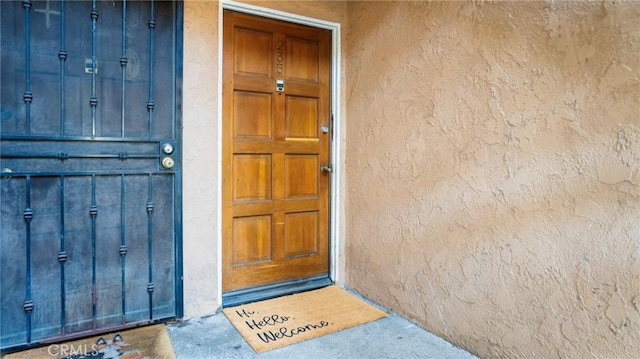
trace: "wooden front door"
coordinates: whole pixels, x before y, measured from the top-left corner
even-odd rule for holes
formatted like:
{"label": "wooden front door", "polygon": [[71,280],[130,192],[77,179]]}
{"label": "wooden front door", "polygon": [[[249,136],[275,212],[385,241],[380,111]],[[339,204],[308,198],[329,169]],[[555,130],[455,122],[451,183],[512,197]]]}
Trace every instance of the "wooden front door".
{"label": "wooden front door", "polygon": [[224,12],[223,108],[223,291],[226,292],[329,274],[329,219],[328,212],[329,190],[329,171],[320,169],[329,164],[330,122],[329,104],[330,76],[330,31],[226,11]]}

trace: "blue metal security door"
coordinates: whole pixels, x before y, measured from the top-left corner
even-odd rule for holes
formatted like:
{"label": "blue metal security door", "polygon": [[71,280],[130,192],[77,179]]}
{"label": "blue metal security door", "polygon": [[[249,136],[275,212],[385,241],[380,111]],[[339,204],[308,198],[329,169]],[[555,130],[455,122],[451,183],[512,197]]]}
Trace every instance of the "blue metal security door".
{"label": "blue metal security door", "polygon": [[0,132],[1,206],[0,253],[0,347],[2,351],[165,320],[181,316],[181,133],[180,104],[182,20],[181,3],[170,1],[26,1],[0,1],[2,79]]}

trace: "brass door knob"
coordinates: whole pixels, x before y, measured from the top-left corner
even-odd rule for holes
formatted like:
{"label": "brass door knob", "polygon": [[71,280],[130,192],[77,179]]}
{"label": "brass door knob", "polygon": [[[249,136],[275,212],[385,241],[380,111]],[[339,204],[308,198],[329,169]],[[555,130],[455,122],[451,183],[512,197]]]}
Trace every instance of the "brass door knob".
{"label": "brass door knob", "polygon": [[172,169],[175,165],[175,161],[170,157],[164,157],[162,161],[162,166],[166,169]]}

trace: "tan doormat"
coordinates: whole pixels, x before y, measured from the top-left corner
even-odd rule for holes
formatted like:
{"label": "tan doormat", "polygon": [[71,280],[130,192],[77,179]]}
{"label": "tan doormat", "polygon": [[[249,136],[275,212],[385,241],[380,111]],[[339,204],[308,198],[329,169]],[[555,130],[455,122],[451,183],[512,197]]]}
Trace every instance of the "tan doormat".
{"label": "tan doormat", "polygon": [[335,286],[330,286],[321,289],[243,305],[224,309],[223,312],[245,339],[257,353],[261,353],[363,324],[385,317],[385,313]]}
{"label": "tan doormat", "polygon": [[43,359],[47,358],[66,359],[84,359],[95,358],[105,359],[109,358],[128,359],[176,359],[168,334],[164,325],[155,325],[123,331],[67,342],[55,344],[6,355],[3,359]]}

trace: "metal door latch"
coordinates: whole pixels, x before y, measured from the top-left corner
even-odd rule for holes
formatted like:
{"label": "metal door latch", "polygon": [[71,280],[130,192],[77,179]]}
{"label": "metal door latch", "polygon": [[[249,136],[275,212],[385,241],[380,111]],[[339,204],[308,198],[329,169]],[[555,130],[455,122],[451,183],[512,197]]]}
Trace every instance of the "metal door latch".
{"label": "metal door latch", "polygon": [[4,179],[8,179],[12,178],[11,175],[13,171],[9,168],[3,168],[0,174],[0,177]]}
{"label": "metal door latch", "polygon": [[331,167],[327,165],[322,165],[320,169],[322,173],[328,174],[332,173],[333,170],[332,167]]}
{"label": "metal door latch", "polygon": [[95,70],[95,74],[99,73],[98,72],[98,63],[97,59],[94,65],[92,58],[85,58],[85,67],[84,69],[86,74],[93,74]]}

